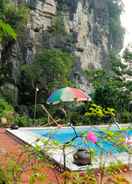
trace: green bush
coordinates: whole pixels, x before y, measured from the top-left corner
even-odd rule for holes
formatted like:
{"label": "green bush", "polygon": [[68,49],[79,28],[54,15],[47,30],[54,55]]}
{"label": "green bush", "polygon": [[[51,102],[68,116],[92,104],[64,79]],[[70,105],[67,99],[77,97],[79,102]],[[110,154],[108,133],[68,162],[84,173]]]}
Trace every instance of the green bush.
{"label": "green bush", "polygon": [[0,19],[0,42],[2,42],[5,38],[9,37],[15,39],[16,39],[16,33],[14,29],[7,23],[4,21]]}
{"label": "green bush", "polygon": [[32,125],[33,124],[33,120],[27,116],[25,116],[17,114],[14,119],[14,123],[18,125],[20,127],[28,127]]}
{"label": "green bush", "polygon": [[132,113],[127,111],[125,111],[120,114],[121,123],[131,123],[132,121]]}
{"label": "green bush", "polygon": [[115,117],[116,113],[115,109],[107,107],[108,108],[103,108],[103,107],[96,104],[92,102],[90,104],[89,102],[84,105],[82,105],[76,109],[75,108],[73,112],[70,112],[70,114],[71,122],[75,125],[85,125],[100,124],[111,123],[112,119]]}
{"label": "green bush", "polygon": [[0,99],[0,118],[6,118],[7,122],[10,123],[13,121],[14,115],[14,109],[5,99],[1,98]]}
{"label": "green bush", "polygon": [[57,33],[65,35],[66,33],[64,24],[63,15],[60,14],[62,13],[58,13],[58,15],[53,19],[52,24],[53,32],[57,34]]}
{"label": "green bush", "polygon": [[33,124],[31,125],[36,126],[46,126],[44,125],[48,126],[48,117],[41,117],[43,118],[38,118],[34,120],[33,119]]}
{"label": "green bush", "polygon": [[79,113],[78,115],[78,112],[72,112],[70,116],[71,123],[74,125],[81,125],[82,123],[82,117]]}
{"label": "green bush", "polygon": [[26,24],[28,17],[28,11],[27,7],[23,4],[19,4],[19,6],[16,6],[16,4],[8,0],[0,0],[0,41],[10,41],[12,39],[16,39],[17,33],[19,33],[24,29],[24,25]]}
{"label": "green bush", "polygon": [[132,58],[132,52],[129,51],[129,49],[125,49],[124,53],[123,54],[123,58],[126,60],[124,61],[131,62]]}
{"label": "green bush", "polygon": [[88,117],[88,121],[90,119],[92,124],[93,122],[94,124],[97,123],[101,124],[102,123],[106,123],[110,122],[110,121],[114,116],[115,118],[115,110],[112,108],[106,107],[108,108],[104,108],[100,106],[93,103],[94,104],[91,104],[89,108],[88,108],[86,113],[83,115],[87,117],[86,118]]}
{"label": "green bush", "polygon": [[27,116],[17,114],[14,119],[14,123],[18,125],[19,127],[23,127],[38,126],[42,126],[47,125],[48,121],[48,118],[47,117],[43,117],[35,119],[32,119]]}
{"label": "green bush", "polygon": [[5,100],[2,98],[0,98],[0,117],[4,116],[7,112],[14,112],[14,108]]}

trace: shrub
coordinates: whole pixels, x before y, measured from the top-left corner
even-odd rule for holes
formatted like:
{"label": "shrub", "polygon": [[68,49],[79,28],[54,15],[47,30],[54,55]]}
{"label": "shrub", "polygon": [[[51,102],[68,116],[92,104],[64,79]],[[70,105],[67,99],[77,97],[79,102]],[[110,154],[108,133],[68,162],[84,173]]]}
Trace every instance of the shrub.
{"label": "shrub", "polygon": [[125,111],[120,114],[121,123],[128,123],[132,121],[132,113],[127,111]]}
{"label": "shrub", "polygon": [[5,118],[5,121],[6,119],[8,124],[12,122],[14,117],[14,109],[5,99],[1,98],[0,99],[0,118]]}
{"label": "shrub", "polygon": [[93,103],[94,104],[91,104],[87,110],[87,112],[85,112],[84,116],[89,118],[88,119],[88,120],[90,119],[94,124],[98,122],[102,123],[103,122],[107,123],[108,122],[114,117],[115,117],[115,110],[112,108],[106,107],[108,108],[104,108],[100,106]]}
{"label": "shrub", "polygon": [[64,16],[60,14],[62,13],[58,13],[58,15],[54,18],[52,24],[53,30],[57,35],[57,33],[65,35],[66,34],[64,22],[63,17]]}
{"label": "shrub", "polygon": [[32,125],[33,120],[27,116],[25,116],[17,114],[14,119],[14,123],[21,127],[27,127]]}
{"label": "shrub", "polygon": [[7,23],[0,19],[0,42],[4,40],[3,39],[7,37],[12,37],[10,38],[16,39],[16,33],[14,29]]}

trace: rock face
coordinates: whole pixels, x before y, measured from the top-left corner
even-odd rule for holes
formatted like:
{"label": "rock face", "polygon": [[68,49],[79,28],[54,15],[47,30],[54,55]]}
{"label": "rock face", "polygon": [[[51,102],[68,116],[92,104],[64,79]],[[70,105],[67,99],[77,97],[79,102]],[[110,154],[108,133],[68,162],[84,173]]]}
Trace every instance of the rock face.
{"label": "rock face", "polygon": [[[75,53],[80,59],[81,66],[84,70],[90,68],[101,68],[102,64],[107,62],[105,57],[103,56],[107,56],[108,52],[108,37],[107,33],[103,31],[102,25],[101,21],[99,24],[99,17],[98,15],[105,10],[106,16],[107,17],[108,17],[107,12],[107,7],[104,7],[104,5],[99,7],[94,7],[96,8],[97,20],[94,14],[94,9],[91,9],[91,11],[89,11],[90,7],[90,5],[89,1],[79,1],[77,5],[75,13],[73,15],[73,19],[68,21],[67,23],[70,26],[66,26],[70,29],[67,31],[73,30],[73,32],[76,32],[76,36]],[[106,22],[102,22],[107,25],[108,23]],[[106,17],[106,20],[107,22],[107,18]]]}
{"label": "rock face", "polygon": [[[109,24],[110,19],[109,15],[108,4],[106,0],[48,0],[23,0],[24,2],[26,2],[30,9],[30,15],[28,23],[26,28],[25,33],[23,38],[18,40],[12,49],[12,53],[9,60],[12,64],[12,77],[16,84],[19,83],[20,68],[21,64],[31,64],[35,55],[38,51],[40,49],[47,47],[64,48],[73,53],[77,56],[77,60],[74,67],[72,77],[76,82],[81,84],[82,88],[89,86],[88,82],[82,74],[82,71],[87,69],[107,67],[109,66],[108,59],[108,48],[112,47],[110,39]],[[54,21],[55,17],[57,19],[61,19],[63,22],[65,33],[61,34],[53,30]],[[119,47],[114,49],[120,49],[122,46],[122,42],[120,42]],[[22,0],[13,0],[14,1],[19,4]]]}
{"label": "rock face", "polygon": [[[88,68],[100,68],[108,64],[107,60],[108,50],[110,46],[109,37],[109,13],[107,1],[103,0],[97,1],[99,0],[65,0],[64,2],[59,0],[55,1],[56,0],[24,0],[29,5],[30,9],[30,18],[27,26],[27,30],[25,34],[25,39],[23,44],[24,50],[23,56],[26,64],[32,62],[32,59],[38,48],[42,48],[45,44],[45,35],[52,27],[53,18],[57,15],[57,11],[60,6],[59,11],[63,17],[64,24],[67,34],[72,34],[74,41],[74,47],[72,51],[78,56],[82,69],[86,70]],[[55,47],[60,38],[56,38],[56,43],[50,44]],[[66,10],[62,9],[66,6]],[[20,0],[15,0],[18,2]]]}
{"label": "rock face", "polygon": [[27,0],[26,2],[30,8],[30,17],[28,22],[27,27],[22,45],[19,47],[24,49],[23,50],[22,56],[24,56],[22,60],[23,60],[23,62],[27,64],[31,64],[33,60],[33,58],[36,53],[38,49],[43,48],[43,32],[49,30],[52,25],[52,21],[53,17],[56,15],[56,2],[53,0],[38,1],[32,0]]}
{"label": "rock face", "polygon": [[[18,101],[18,97],[19,89],[18,91],[20,77],[21,77],[20,69],[22,64],[31,64],[35,55],[39,49],[43,48],[43,32],[48,30],[51,26],[51,23],[52,19],[56,14],[56,2],[53,0],[47,0],[43,1],[35,0],[22,0],[24,1],[18,0],[11,0],[14,2],[19,6],[19,3],[23,3],[21,2],[27,3],[28,6],[30,10],[30,13],[28,21],[22,37],[18,38],[16,42],[10,46],[8,57],[3,62],[2,57],[3,53],[7,53],[6,49],[0,45],[0,64],[4,63],[10,67],[9,77],[8,84],[8,91],[12,91],[13,87],[15,92],[14,95],[10,100],[12,102],[13,100],[14,105],[17,105]],[[7,95],[3,92],[6,90],[7,92],[7,85],[6,80],[0,87],[0,89],[5,96]],[[9,96],[8,93],[7,96]]]}

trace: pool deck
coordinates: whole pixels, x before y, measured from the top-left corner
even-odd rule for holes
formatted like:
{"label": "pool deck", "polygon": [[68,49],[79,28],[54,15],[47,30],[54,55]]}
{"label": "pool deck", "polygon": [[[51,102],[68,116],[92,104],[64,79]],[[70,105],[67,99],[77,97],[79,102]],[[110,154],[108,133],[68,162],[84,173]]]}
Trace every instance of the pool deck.
{"label": "pool deck", "polygon": [[[6,155],[7,155],[11,158],[15,158],[17,159],[20,154],[23,150],[23,144],[19,144],[21,143],[8,134],[7,133],[5,129],[1,128],[0,129],[0,163],[2,163],[2,165],[6,164]],[[53,183],[54,184],[58,184],[57,179],[61,180],[60,179],[60,173],[58,172],[54,169],[54,170],[47,166],[46,166],[41,169],[41,172],[47,176],[45,184],[49,184],[49,182]],[[29,170],[22,175],[22,184],[29,184],[29,174],[30,176]],[[39,183],[41,182],[37,182],[34,184],[41,184]]]}
{"label": "pool deck", "polygon": [[[20,128],[16,130],[7,129],[8,133],[9,133],[20,140],[24,141],[23,142],[33,146],[39,145],[42,146],[42,150],[44,150],[44,153],[52,160],[59,164],[63,167],[64,165],[64,161],[63,146],[62,146],[58,148],[57,146],[53,148],[54,147],[49,144],[50,145],[44,145],[42,142],[44,138],[42,139],[41,137],[27,132],[33,129],[47,129],[45,128],[38,128],[34,127],[36,128]],[[99,156],[92,160],[92,164],[91,165],[81,166],[75,165],[73,159],[73,155],[76,151],[75,148],[70,147],[66,147],[65,150],[65,156],[66,154],[65,161],[65,167],[70,170],[73,171],[80,171],[88,169],[86,168],[94,169],[99,168],[101,158],[103,163],[104,162],[107,167],[111,162],[113,162],[119,160],[123,163],[125,164],[129,164],[128,163],[132,165],[132,158],[126,153],[125,152],[117,154],[105,154],[104,156],[100,157]],[[51,129],[54,129],[56,127],[51,127]],[[65,128],[67,128],[66,126]]]}
{"label": "pool deck", "polygon": [[[13,137],[8,134],[7,133],[5,129],[0,128],[0,162],[3,161],[4,163],[3,154],[4,156],[7,152],[11,157],[14,156],[17,158],[18,153],[22,151],[23,149],[23,144],[16,139],[15,139],[14,135]],[[53,170],[46,166],[43,169],[43,174],[44,172],[47,176],[47,182],[43,183],[45,184],[49,184],[49,182],[53,183],[54,184],[58,184],[56,177],[60,180],[60,173],[58,173],[55,169],[54,173]],[[132,171],[128,171],[126,172],[121,174],[121,176],[123,176],[127,178],[129,180],[130,184],[132,184]],[[29,184],[29,173],[25,173],[22,178],[22,184]],[[37,184],[41,184],[38,182],[34,183]],[[60,184],[62,183],[61,181]],[[56,175],[55,173],[56,171]]]}

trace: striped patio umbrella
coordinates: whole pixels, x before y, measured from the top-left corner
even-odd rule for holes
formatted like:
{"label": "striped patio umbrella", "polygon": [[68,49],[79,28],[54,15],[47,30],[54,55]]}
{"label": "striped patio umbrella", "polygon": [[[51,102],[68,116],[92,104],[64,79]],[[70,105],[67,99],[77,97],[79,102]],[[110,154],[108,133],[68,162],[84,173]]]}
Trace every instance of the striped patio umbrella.
{"label": "striped patio umbrella", "polygon": [[61,102],[66,102],[79,101],[77,102],[82,101],[86,101],[90,100],[90,97],[85,94],[85,92],[80,89],[70,87],[66,87],[64,88],[58,89],[53,92],[49,97],[47,101],[48,104],[57,104]]}

